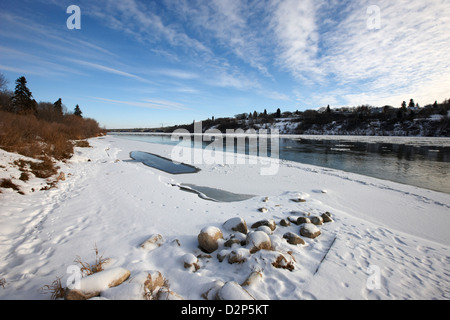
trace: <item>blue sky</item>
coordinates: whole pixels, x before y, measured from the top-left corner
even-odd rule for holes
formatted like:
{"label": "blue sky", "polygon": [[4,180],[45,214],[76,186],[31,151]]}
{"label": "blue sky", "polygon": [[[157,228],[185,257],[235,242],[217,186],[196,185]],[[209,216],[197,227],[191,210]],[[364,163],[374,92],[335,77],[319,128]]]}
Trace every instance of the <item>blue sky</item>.
{"label": "blue sky", "polygon": [[[0,4],[0,71],[9,82],[8,88],[13,90],[15,79],[24,75],[36,101],[54,102],[60,97],[70,112],[78,103],[85,116],[93,118],[106,128],[154,127],[188,123],[213,117],[224,117],[255,110],[273,112],[279,107],[283,111],[305,110],[329,105],[336,107],[368,104],[376,106],[391,105],[399,108],[402,101],[412,98],[421,105],[450,98],[450,0],[417,1],[363,0],[356,1],[286,0],[169,0],[147,1],[131,0],[115,1],[2,0]],[[81,8],[81,30],[69,30],[65,22],[72,15],[65,12],[71,4]]]}

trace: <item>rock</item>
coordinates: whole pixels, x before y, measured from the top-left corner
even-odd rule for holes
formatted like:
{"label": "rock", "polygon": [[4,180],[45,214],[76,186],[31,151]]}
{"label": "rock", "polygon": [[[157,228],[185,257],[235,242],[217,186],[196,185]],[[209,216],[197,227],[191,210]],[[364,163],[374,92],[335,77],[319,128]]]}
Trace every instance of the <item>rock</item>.
{"label": "rock", "polygon": [[164,243],[164,241],[163,237],[159,234],[156,234],[152,235],[140,245],[141,248],[147,251],[150,251],[155,249],[160,246]]}
{"label": "rock", "polygon": [[239,232],[236,233],[231,236],[231,239],[235,240],[239,240],[241,244],[241,245],[245,245],[246,239],[247,235]]}
{"label": "rock", "polygon": [[225,249],[221,250],[221,251],[217,253],[217,260],[218,258],[219,262],[222,262],[230,253],[230,251]]}
{"label": "rock", "polygon": [[246,244],[251,253],[254,253],[258,251],[263,249],[266,250],[270,250],[271,248],[271,241],[269,235],[268,236],[265,232],[259,231],[253,231],[248,234],[246,241]]}
{"label": "rock", "polygon": [[300,225],[304,223],[311,223],[311,221],[308,217],[300,216],[289,216],[288,219],[291,222],[297,225]]}
{"label": "rock", "polygon": [[242,286],[249,286],[256,283],[257,282],[262,279],[262,273],[257,271],[253,271],[249,276],[241,285]]}
{"label": "rock", "polygon": [[312,224],[313,223],[315,225],[322,225],[323,223],[323,218],[320,216],[314,216],[310,218]]}
{"label": "rock", "polygon": [[268,234],[269,235],[273,234],[272,233],[272,231],[270,227],[263,225],[261,226],[260,226],[255,230],[258,231],[262,231]]}
{"label": "rock", "polygon": [[249,233],[248,232],[247,224],[246,223],[244,219],[240,217],[235,217],[226,221],[223,225],[223,227],[227,230],[229,230],[239,232],[245,234]]}
{"label": "rock", "polygon": [[[73,289],[66,289],[65,292],[64,299],[67,300],[75,301],[86,300],[89,298],[80,291],[81,290]],[[96,296],[100,294],[100,293],[97,294],[93,296]]]}
{"label": "rock", "polygon": [[290,222],[288,219],[281,219],[280,221],[280,225],[284,227],[290,226],[291,223]]}
{"label": "rock", "polygon": [[250,253],[248,249],[242,248],[238,248],[238,249],[231,251],[231,252],[228,256],[228,262],[231,264],[236,263],[240,264],[246,262],[248,257],[250,256]]}
{"label": "rock", "polygon": [[264,202],[268,202],[269,201],[269,197],[265,197],[263,201]]}
{"label": "rock", "polygon": [[238,239],[231,239],[227,240],[224,244],[225,247],[227,247],[231,248],[234,244],[241,245],[241,241]]}
{"label": "rock", "polygon": [[323,220],[323,222],[327,223],[329,222],[333,222],[333,220],[331,216],[331,213],[327,212],[326,212],[321,215],[321,216]]}
{"label": "rock", "polygon": [[217,296],[218,291],[222,288],[225,283],[219,280],[215,281],[201,296],[205,299],[208,300],[215,300]]}
{"label": "rock", "polygon": [[304,223],[300,228],[300,234],[305,237],[307,237],[313,239],[319,236],[321,233],[320,229],[315,225],[311,223]]}
{"label": "rock", "polygon": [[290,271],[293,271],[295,268],[295,259],[290,255],[287,256],[283,254],[279,253],[275,260],[272,264],[275,268],[279,268],[286,269]]}
{"label": "rock", "polygon": [[210,226],[211,227],[207,227],[203,228],[198,236],[198,241],[200,249],[206,252],[207,253],[211,253],[218,249],[219,245],[218,241],[219,239],[223,239],[223,235],[220,229],[216,227]]}
{"label": "rock", "polygon": [[178,294],[174,292],[167,287],[162,287],[157,293],[155,297],[157,301],[158,300],[165,300],[163,301],[172,300],[184,300],[184,298]]}
{"label": "rock", "polygon": [[276,224],[274,220],[272,219],[263,219],[265,220],[261,220],[253,224],[253,225],[250,227],[255,229],[261,226],[268,226],[273,232],[276,228]]}
{"label": "rock", "polygon": [[268,209],[264,207],[260,208],[258,210],[263,213],[269,212],[268,211]]}
{"label": "rock", "polygon": [[218,300],[254,300],[256,299],[252,296],[243,288],[237,283],[233,281],[229,281],[231,282],[227,282],[217,291],[216,298]]}
{"label": "rock", "polygon": [[304,245],[305,243],[303,239],[299,236],[292,232],[288,232],[283,235],[284,240],[285,238],[289,244],[296,245],[300,244]]}
{"label": "rock", "polygon": [[113,268],[96,273],[81,279],[75,289],[67,289],[65,295],[65,299],[69,300],[77,298],[84,300],[100,295],[101,291],[110,288],[120,285],[124,281],[129,278],[130,274],[129,270],[122,268]]}
{"label": "rock", "polygon": [[200,269],[200,267],[198,263],[198,258],[193,255],[194,254],[188,253],[183,256],[184,268],[189,269],[193,268],[195,272],[196,271]]}
{"label": "rock", "polygon": [[302,202],[306,202],[306,200],[301,198],[297,198],[295,199],[291,199],[291,201],[301,203]]}

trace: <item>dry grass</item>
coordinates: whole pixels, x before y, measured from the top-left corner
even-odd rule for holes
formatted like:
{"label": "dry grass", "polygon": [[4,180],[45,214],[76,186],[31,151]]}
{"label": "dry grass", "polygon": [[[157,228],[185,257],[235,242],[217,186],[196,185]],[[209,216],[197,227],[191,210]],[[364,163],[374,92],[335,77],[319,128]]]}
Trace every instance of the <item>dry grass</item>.
{"label": "dry grass", "polygon": [[51,299],[55,300],[61,298],[63,298],[65,294],[65,289],[62,287],[61,278],[58,277],[55,281],[53,281],[51,285],[46,285],[41,288],[41,291],[44,293],[50,293],[51,295]]}
{"label": "dry grass", "polygon": [[[52,158],[59,160],[69,159],[73,155],[74,140],[82,140],[104,134],[104,130],[101,129],[96,121],[92,119],[85,119],[72,115],[64,115],[56,122],[50,122],[39,118],[33,115],[20,115],[8,112],[0,111],[0,147],[10,152],[14,152],[37,159]],[[86,142],[81,142],[81,145],[86,145]]]}
{"label": "dry grass", "polygon": [[104,264],[108,262],[110,258],[103,258],[103,255],[99,255],[99,251],[96,245],[94,248],[96,258],[95,259],[95,263],[92,265],[82,260],[80,256],[77,256],[77,257],[74,262],[78,263],[80,266],[80,272],[81,270],[83,276],[88,276],[93,274],[104,270],[103,268]]}
{"label": "dry grass", "polygon": [[147,279],[144,283],[144,299],[147,300],[159,300],[163,297],[165,293],[171,292],[169,288],[169,284],[167,279],[165,279],[158,271],[158,275],[152,279],[152,275],[150,273],[147,275]]}
{"label": "dry grass", "polygon": [[9,188],[19,192],[20,190],[20,188],[15,184],[10,180],[12,179],[2,179],[2,181],[0,183],[0,188],[5,188],[5,189]]}

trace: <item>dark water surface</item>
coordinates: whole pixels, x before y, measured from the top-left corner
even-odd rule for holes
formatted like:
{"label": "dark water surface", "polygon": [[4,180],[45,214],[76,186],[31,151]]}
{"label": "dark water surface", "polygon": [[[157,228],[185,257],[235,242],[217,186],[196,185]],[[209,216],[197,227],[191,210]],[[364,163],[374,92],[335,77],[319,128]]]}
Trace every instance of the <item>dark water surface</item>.
{"label": "dark water surface", "polygon": [[[364,137],[363,141],[334,139],[280,138],[279,143],[279,158],[287,160],[355,173],[382,179],[420,187],[441,192],[450,193],[450,147],[446,144],[442,144],[441,140],[436,139],[435,144],[432,137],[426,145],[421,144],[415,145],[410,141],[406,144],[376,141],[371,143],[370,138]],[[163,144],[193,146],[193,142],[172,141],[170,135],[121,134],[117,136],[127,139]],[[248,154],[248,144],[243,147],[235,147],[235,152]],[[203,149],[212,143],[209,141],[204,141],[202,145]]]}

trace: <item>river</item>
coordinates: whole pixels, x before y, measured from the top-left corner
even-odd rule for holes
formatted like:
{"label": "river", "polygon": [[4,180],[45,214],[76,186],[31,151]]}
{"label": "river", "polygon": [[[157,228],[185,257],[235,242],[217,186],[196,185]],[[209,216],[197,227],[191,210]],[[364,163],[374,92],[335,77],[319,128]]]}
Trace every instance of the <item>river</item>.
{"label": "river", "polygon": [[[279,143],[279,158],[296,162],[361,174],[367,176],[396,182],[450,194],[450,138],[415,138],[393,137],[368,137],[298,136],[280,136]],[[162,144],[178,145],[181,141],[172,139],[171,135],[151,134],[142,134],[117,134],[122,138]],[[245,148],[235,148],[235,152],[248,153],[248,139]],[[202,147],[208,146],[211,142],[203,140]],[[270,144],[268,153],[270,156]]]}

